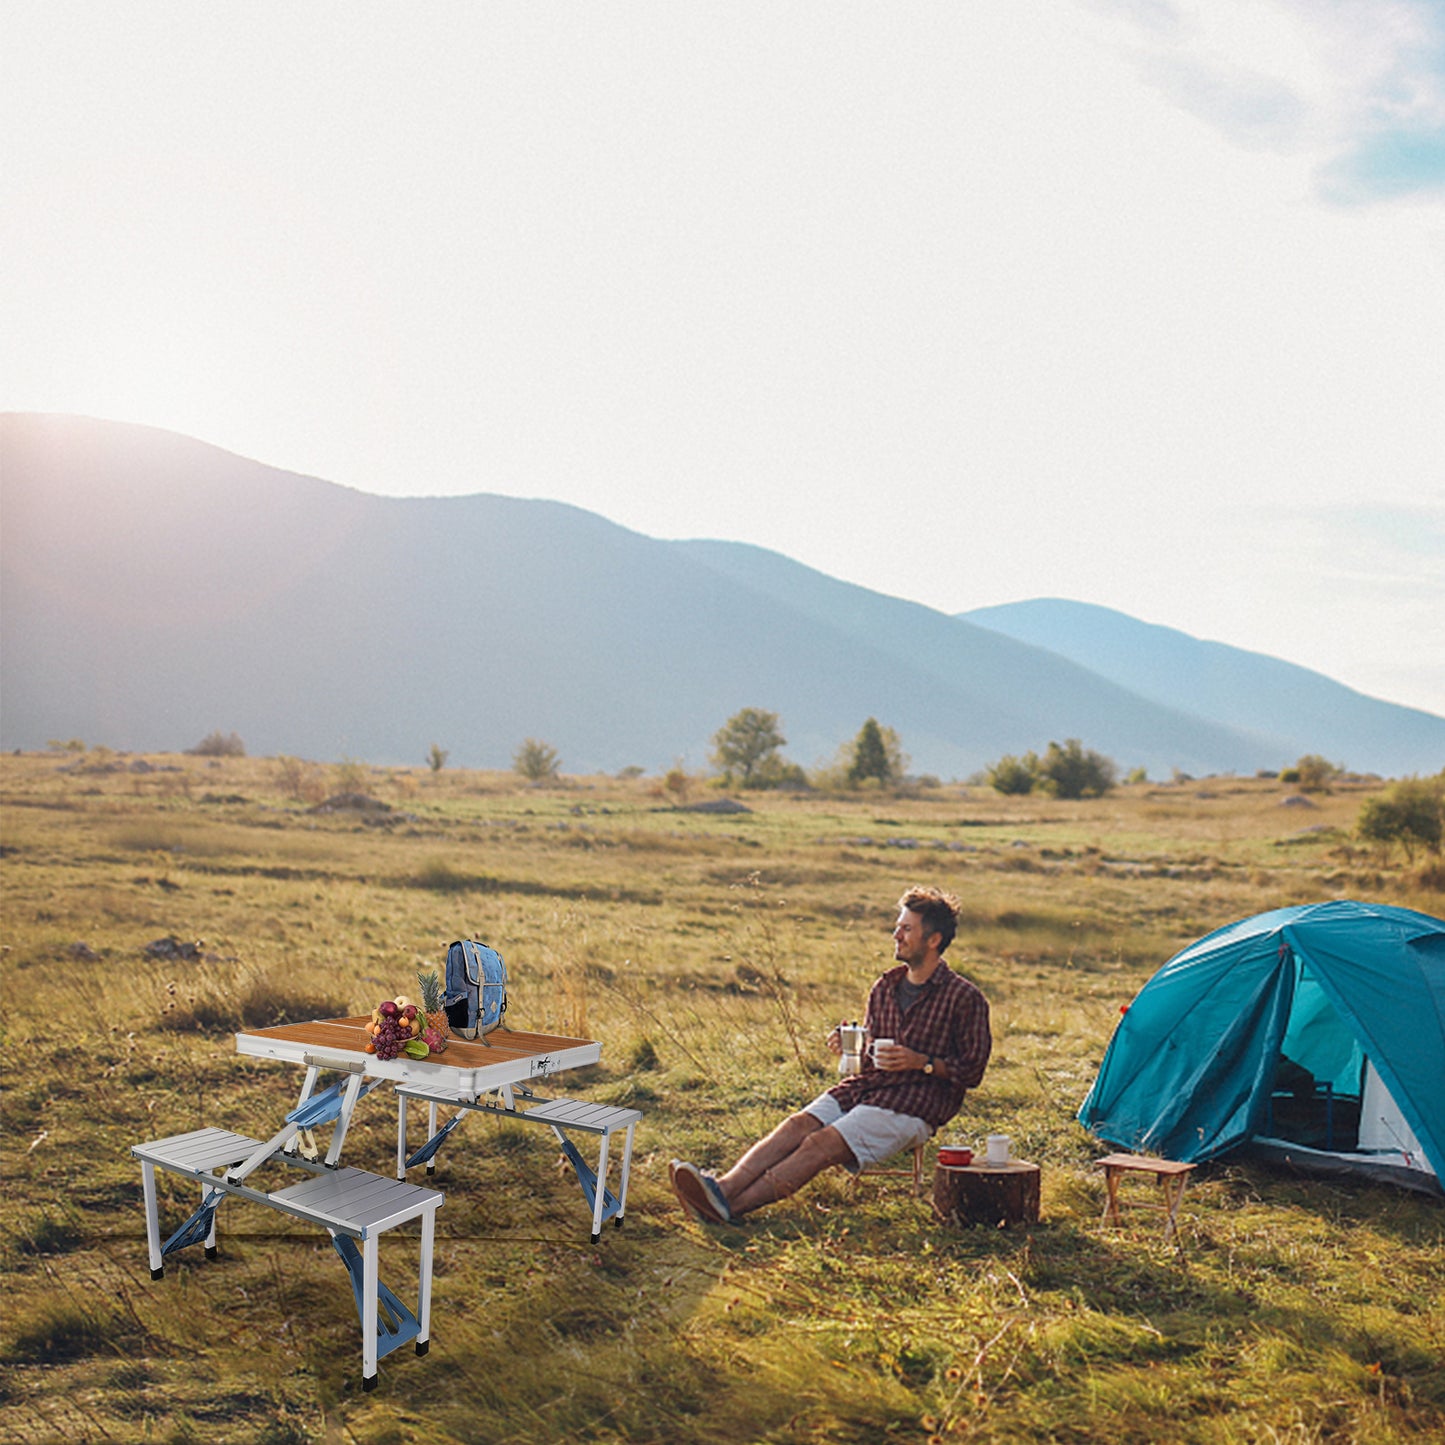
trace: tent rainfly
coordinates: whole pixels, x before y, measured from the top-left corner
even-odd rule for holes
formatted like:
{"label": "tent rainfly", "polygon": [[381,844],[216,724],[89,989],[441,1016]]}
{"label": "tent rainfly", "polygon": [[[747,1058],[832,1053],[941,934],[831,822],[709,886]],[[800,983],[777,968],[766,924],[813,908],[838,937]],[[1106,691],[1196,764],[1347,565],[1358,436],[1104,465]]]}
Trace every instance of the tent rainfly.
{"label": "tent rainfly", "polygon": [[1124,1012],[1078,1118],[1099,1138],[1122,1147],[1185,1162],[1209,1160],[1243,1147],[1309,1169],[1356,1173],[1440,1194],[1445,1173],[1445,921],[1401,907],[1342,900],[1270,911],[1214,931],[1175,956],[1150,979]]}

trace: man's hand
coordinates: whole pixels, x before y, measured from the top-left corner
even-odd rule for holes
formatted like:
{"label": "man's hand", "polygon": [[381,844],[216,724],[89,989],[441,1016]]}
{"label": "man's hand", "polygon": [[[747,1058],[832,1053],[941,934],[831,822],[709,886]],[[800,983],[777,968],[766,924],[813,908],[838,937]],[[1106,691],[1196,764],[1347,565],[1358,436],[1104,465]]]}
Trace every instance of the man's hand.
{"label": "man's hand", "polygon": [[826,1039],[826,1044],[831,1052],[841,1055],[842,1051],[840,1032],[842,1024],[835,1026]]}
{"label": "man's hand", "polygon": [[928,1056],[896,1042],[888,1046],[875,1048],[874,1057],[875,1066],[884,1071],[900,1071],[921,1069],[927,1061]]}

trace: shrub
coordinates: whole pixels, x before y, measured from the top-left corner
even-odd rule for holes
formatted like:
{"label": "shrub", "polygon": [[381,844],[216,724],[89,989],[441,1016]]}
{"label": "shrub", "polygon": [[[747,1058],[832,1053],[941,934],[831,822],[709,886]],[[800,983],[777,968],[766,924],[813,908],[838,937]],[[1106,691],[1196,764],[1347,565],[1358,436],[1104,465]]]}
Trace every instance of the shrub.
{"label": "shrub", "polygon": [[319,770],[313,765],[293,757],[282,755],[275,760],[278,786],[284,795],[297,801],[312,804],[319,803],[327,794]]}
{"label": "shrub", "polygon": [[686,803],[694,782],[680,762],[667,772],[662,781],[662,790],[677,806]]}
{"label": "shrub", "polygon": [[1040,784],[1060,800],[1102,796],[1116,785],[1116,767],[1113,761],[1093,750],[1084,750],[1078,739],[1069,739],[1063,747],[1051,741],[1038,769]]}
{"label": "shrub", "polygon": [[439,773],[444,767],[449,757],[449,750],[442,749],[437,743],[432,743],[427,754],[428,766],[433,773]]}
{"label": "shrub", "polygon": [[1296,774],[1293,780],[1303,792],[1324,791],[1330,781],[1343,770],[1321,756],[1312,754],[1300,757],[1292,771]]}
{"label": "shrub", "polygon": [[363,761],[344,756],[333,768],[334,787],[333,792],[344,795],[362,795],[366,793],[369,777],[369,769]]}
{"label": "shrub", "polygon": [[1038,776],[1038,758],[1032,753],[1028,753],[1021,759],[1012,755],[1006,755],[985,769],[984,778],[988,785],[1004,795],[1025,795],[1033,792]]}
{"label": "shrub", "polygon": [[188,755],[208,757],[246,757],[246,751],[244,743],[234,731],[224,736],[218,730],[209,734],[199,743],[186,751]]}
{"label": "shrub", "polygon": [[1445,836],[1445,772],[1435,777],[1423,779],[1412,777],[1395,781],[1384,793],[1367,798],[1357,818],[1356,830],[1363,839],[1383,845],[1388,850],[1395,842],[1401,845],[1408,859],[1412,859],[1417,846],[1438,854]]}

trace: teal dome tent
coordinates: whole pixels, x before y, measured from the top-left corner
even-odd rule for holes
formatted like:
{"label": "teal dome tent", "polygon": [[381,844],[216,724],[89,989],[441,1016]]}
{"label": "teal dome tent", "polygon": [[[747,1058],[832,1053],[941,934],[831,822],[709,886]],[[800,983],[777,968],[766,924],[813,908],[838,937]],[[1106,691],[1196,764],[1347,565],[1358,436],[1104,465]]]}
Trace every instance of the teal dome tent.
{"label": "teal dome tent", "polygon": [[1079,1118],[1096,1136],[1117,1146],[1185,1162],[1209,1160],[1244,1146],[1305,1168],[1355,1172],[1439,1193],[1445,1170],[1445,921],[1409,909],[1350,900],[1274,910],[1221,928],[1177,954],[1152,977],[1124,1012]]}

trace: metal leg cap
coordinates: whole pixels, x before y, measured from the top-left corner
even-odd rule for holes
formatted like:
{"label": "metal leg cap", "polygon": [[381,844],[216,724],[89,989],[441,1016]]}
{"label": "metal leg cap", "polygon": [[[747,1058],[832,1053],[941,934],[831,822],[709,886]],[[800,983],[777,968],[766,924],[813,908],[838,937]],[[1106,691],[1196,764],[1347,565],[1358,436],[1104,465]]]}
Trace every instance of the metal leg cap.
{"label": "metal leg cap", "polygon": [[600,1238],[600,1233],[595,1232],[590,1235],[591,1242],[595,1244],[599,1242]]}
{"label": "metal leg cap", "polygon": [[378,1381],[378,1377],[375,1375],[368,1377],[363,1377],[362,1386],[364,1392],[369,1392],[376,1389]]}
{"label": "metal leg cap", "polygon": [[158,1280],[162,1278],[164,1274],[164,1267],[162,1266],[157,1268],[153,1268],[150,1273],[152,1280]]}
{"label": "metal leg cap", "polygon": [[429,1351],[430,1340],[417,1341],[415,1347],[415,1351],[418,1356],[425,1356]]}
{"label": "metal leg cap", "polygon": [[213,1260],[217,1258],[218,1250],[215,1246],[205,1248],[204,1253],[206,1260]]}

